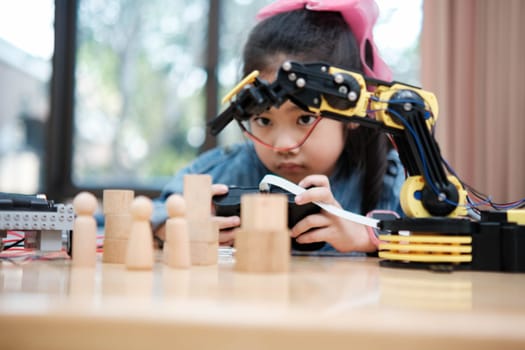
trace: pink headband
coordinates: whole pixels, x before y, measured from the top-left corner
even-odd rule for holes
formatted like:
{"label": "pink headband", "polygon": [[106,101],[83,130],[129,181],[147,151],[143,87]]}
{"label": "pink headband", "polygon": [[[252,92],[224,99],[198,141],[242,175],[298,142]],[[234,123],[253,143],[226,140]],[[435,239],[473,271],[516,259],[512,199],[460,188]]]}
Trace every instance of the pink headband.
{"label": "pink headband", "polygon": [[[305,8],[312,11],[329,11],[340,12],[356,38],[360,51],[360,55],[365,75],[369,77],[391,82],[392,74],[390,69],[379,55],[378,50],[373,40],[373,27],[377,19],[379,11],[377,5],[374,0],[278,0],[273,3],[261,9],[256,17],[259,21],[277,14]],[[365,58],[368,43],[373,63],[373,67],[369,67]]]}

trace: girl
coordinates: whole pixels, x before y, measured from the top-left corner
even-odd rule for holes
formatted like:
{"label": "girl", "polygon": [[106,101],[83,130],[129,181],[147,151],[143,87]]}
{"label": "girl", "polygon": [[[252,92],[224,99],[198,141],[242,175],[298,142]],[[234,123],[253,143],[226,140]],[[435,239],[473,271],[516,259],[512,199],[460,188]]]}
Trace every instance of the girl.
{"label": "girl", "polygon": [[[352,212],[364,214],[374,209],[394,210],[400,213],[399,193],[404,177],[404,172],[396,152],[390,148],[385,134],[369,128],[333,120],[306,112],[288,101],[279,108],[273,108],[250,119],[247,128],[254,137],[252,141],[225,148],[217,148],[203,154],[175,176],[155,202],[156,209],[152,221],[158,235],[162,237],[162,224],[166,218],[164,201],[172,193],[182,193],[184,175],[191,173],[211,174],[214,183],[212,191],[215,196],[228,192],[228,185],[256,187],[265,174],[273,173],[309,189],[294,199],[298,205],[316,201],[335,205]],[[261,71],[260,77],[271,82],[282,63],[287,60],[306,62],[325,62],[332,65],[361,72],[368,76],[390,81],[390,71],[379,56],[372,37],[372,27],[377,17],[377,7],[373,0],[323,1],[280,0],[262,9],[258,15],[260,21],[252,30],[245,45],[243,55],[243,72],[245,76],[255,70]],[[328,242],[321,249],[311,253],[320,255],[351,254],[358,252],[371,252],[377,249],[364,226],[351,222],[322,211],[320,213],[307,216],[291,229],[291,235],[299,243]],[[232,229],[240,224],[240,217],[214,217],[221,229],[220,244],[233,244],[235,237]]]}

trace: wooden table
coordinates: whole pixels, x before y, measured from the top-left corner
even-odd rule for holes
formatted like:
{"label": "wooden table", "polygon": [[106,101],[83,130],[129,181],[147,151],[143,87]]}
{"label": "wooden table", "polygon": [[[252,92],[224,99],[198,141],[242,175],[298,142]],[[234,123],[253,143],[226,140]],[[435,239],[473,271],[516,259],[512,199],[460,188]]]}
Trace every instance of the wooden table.
{"label": "wooden table", "polygon": [[127,271],[123,265],[98,263],[96,269],[72,269],[69,261],[35,261],[18,265],[3,261],[0,270],[0,349],[153,349],[338,349],[525,349],[525,274],[517,274],[459,271],[448,273],[380,267],[376,258],[340,258],[292,257],[290,274],[272,275],[239,273],[233,270],[234,258],[223,254],[217,266],[192,268],[188,270],[173,270],[158,262],[152,272]]}

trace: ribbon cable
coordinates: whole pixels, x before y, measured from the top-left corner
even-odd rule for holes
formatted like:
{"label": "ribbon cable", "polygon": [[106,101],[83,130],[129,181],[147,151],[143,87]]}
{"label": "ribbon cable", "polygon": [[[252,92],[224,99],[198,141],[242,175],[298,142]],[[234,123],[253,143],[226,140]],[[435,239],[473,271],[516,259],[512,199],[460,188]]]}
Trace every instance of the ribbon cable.
{"label": "ribbon cable", "polygon": [[[324,210],[331,214],[356,223],[376,228],[378,228],[378,224],[380,220],[375,219],[347,211],[333,205],[320,202],[312,202]],[[259,182],[259,190],[262,191],[269,192],[271,184],[272,185],[279,187],[295,195],[297,195],[305,191],[305,189],[285,179],[275,175],[267,175]]]}

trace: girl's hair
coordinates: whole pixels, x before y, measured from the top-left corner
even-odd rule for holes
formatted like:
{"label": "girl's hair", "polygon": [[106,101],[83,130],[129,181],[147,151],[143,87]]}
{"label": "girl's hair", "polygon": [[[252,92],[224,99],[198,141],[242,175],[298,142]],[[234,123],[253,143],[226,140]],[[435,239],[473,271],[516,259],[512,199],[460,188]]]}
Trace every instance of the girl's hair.
{"label": "girl's hair", "polygon": [[[251,32],[245,45],[243,55],[243,72],[245,76],[255,70],[263,72],[277,71],[284,59],[291,59],[304,62],[324,62],[339,67],[362,72],[359,51],[354,35],[339,12],[322,12],[303,10],[295,10],[274,15],[258,23]],[[361,212],[365,213],[375,208],[380,197],[383,186],[383,180],[387,167],[386,155],[388,150],[388,144],[386,135],[375,129],[364,127],[358,127],[347,132],[344,150],[338,160],[337,168],[339,172],[336,176],[348,175],[352,168],[358,168],[362,174],[362,193]]]}

